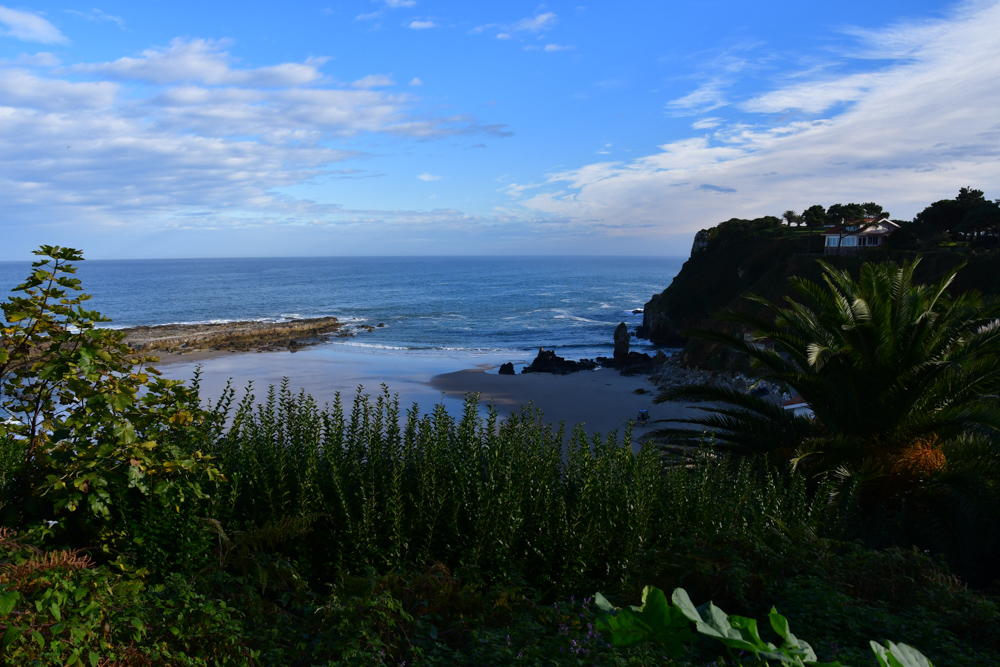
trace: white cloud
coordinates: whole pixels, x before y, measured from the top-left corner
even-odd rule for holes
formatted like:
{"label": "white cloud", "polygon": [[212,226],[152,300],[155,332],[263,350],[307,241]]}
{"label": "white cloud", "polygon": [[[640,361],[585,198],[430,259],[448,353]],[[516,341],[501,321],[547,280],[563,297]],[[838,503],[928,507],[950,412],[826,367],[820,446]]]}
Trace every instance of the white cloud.
{"label": "white cloud", "polygon": [[422,173],[417,176],[418,179],[425,182],[431,182],[440,180],[442,177],[439,175],[435,175],[428,173]]}
{"label": "white cloud", "polygon": [[[330,166],[357,155],[349,149],[331,148],[331,141],[373,132],[423,140],[456,135],[505,134],[504,127],[483,125],[470,116],[437,117],[416,112],[418,98],[371,89],[338,86],[319,77],[315,64],[242,68],[215,43],[174,41],[168,49],[151,49],[138,58],[78,66],[48,75],[0,62],[0,191],[4,192],[4,224],[12,227],[68,221],[75,227],[91,229],[117,225],[162,229],[167,226],[237,226],[267,219],[274,224],[301,224],[305,219],[325,221],[347,214],[337,207],[277,194],[274,189],[302,184],[332,172]],[[364,78],[365,85],[392,83],[384,74]],[[80,74],[96,77],[91,81],[78,81]]]}
{"label": "white cloud", "polygon": [[519,20],[512,24],[491,23],[478,26],[470,30],[470,34],[480,34],[486,31],[497,30],[496,39],[510,39],[513,33],[538,33],[552,28],[559,18],[552,12],[546,12]]}
{"label": "white cloud", "polygon": [[865,97],[872,91],[882,87],[881,79],[892,74],[885,72],[857,74],[838,78],[812,82],[763,94],[740,105],[744,110],[760,113],[778,113],[794,109],[810,113],[820,113],[837,104],[856,101]]}
{"label": "white cloud", "polygon": [[728,105],[723,89],[728,86],[729,82],[720,78],[714,78],[699,86],[697,89],[686,95],[668,102],[666,107],[682,114],[704,113]]}
{"label": "white cloud", "polygon": [[417,4],[415,0],[384,0],[385,6],[391,8],[407,8],[415,6]]}
{"label": "white cloud", "polygon": [[358,80],[354,81],[351,85],[352,87],[366,89],[396,85],[395,82],[390,75],[372,74],[374,75],[368,75]]}
{"label": "white cloud", "polygon": [[[690,232],[736,215],[750,217],[842,201],[878,201],[901,217],[910,217],[932,200],[954,195],[961,186],[1000,183],[1000,124],[995,110],[1000,107],[1000,2],[969,4],[947,19],[892,27],[886,30],[897,58],[888,63],[870,61],[870,72],[830,76],[809,75],[744,102],[743,110],[767,115],[784,111],[829,112],[825,117],[766,117],[754,125],[743,116],[738,123],[713,116],[694,123],[695,129],[715,129],[711,135],[675,141],[642,158],[623,162],[599,162],[553,174],[544,185],[511,187],[511,193],[527,210],[561,219],[598,222],[609,221],[637,226],[653,224],[663,232]],[[694,93],[671,104],[678,109],[717,108],[725,103],[718,80],[710,80]],[[865,38],[880,44],[879,32]]]}
{"label": "white cloud", "polygon": [[431,20],[422,20],[416,19],[411,21],[407,25],[408,28],[419,30],[440,27]]}
{"label": "white cloud", "polygon": [[6,29],[1,35],[13,37],[22,41],[36,42],[48,44],[59,44],[68,43],[68,39],[53,25],[44,18],[33,13],[11,9],[0,5],[0,22]]}
{"label": "white cloud", "polygon": [[414,86],[420,86],[424,84],[424,83],[419,77],[415,77],[411,80],[409,85]]}
{"label": "white cloud", "polygon": [[84,82],[84,83],[45,79],[24,70],[14,68],[0,71],[0,107],[25,107],[43,111],[71,111],[107,107],[113,104],[117,88],[116,84],[109,82]]}
{"label": "white cloud", "polygon": [[518,31],[539,32],[550,28],[557,22],[557,15],[552,12],[545,12],[529,18],[522,19],[513,25],[512,29]]}
{"label": "white cloud", "polygon": [[692,129],[709,129],[717,127],[723,122],[721,118],[715,117],[702,119],[691,124]]}
{"label": "white cloud", "polygon": [[380,17],[384,13],[381,11],[376,11],[374,12],[358,14],[355,18],[356,21],[362,21],[375,19]]}
{"label": "white cloud", "polygon": [[546,44],[544,48],[544,52],[555,52],[560,51],[571,50],[575,47],[572,46],[555,44]]}
{"label": "white cloud", "polygon": [[313,82],[321,78],[319,67],[326,62],[327,58],[311,58],[302,63],[285,63],[275,66],[252,68],[234,68],[236,62],[224,48],[230,44],[226,41],[217,41],[201,39],[184,40],[179,38],[172,40],[168,49],[146,49],[139,58],[125,57],[109,63],[75,65],[71,69],[76,72],[95,73],[125,80],[137,80],[155,84],[194,82],[212,85],[291,86]]}

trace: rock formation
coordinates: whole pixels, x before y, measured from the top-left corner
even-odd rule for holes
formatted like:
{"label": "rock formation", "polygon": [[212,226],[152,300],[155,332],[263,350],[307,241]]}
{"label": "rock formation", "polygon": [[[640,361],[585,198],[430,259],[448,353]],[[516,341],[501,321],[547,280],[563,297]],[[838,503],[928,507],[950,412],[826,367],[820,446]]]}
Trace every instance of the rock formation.
{"label": "rock formation", "polygon": [[597,367],[597,363],[592,360],[585,359],[578,361],[568,360],[557,355],[553,351],[540,348],[538,354],[533,362],[522,370],[522,373],[536,373],[541,372],[561,374],[571,373],[582,370],[591,370]]}
{"label": "rock formation", "polygon": [[[125,329],[126,335],[125,341],[137,352],[163,351],[184,353],[196,350],[267,351],[278,349],[294,350],[319,342],[330,335],[347,336],[354,335],[344,329],[344,325],[333,317],[325,317],[284,322],[236,322],[177,325],[142,326]],[[359,330],[374,330],[369,326],[362,325]]]}
{"label": "rock formation", "polygon": [[614,332],[614,349],[613,356],[615,360],[623,360],[627,358],[629,354],[630,335],[626,324],[622,322],[617,327]]}

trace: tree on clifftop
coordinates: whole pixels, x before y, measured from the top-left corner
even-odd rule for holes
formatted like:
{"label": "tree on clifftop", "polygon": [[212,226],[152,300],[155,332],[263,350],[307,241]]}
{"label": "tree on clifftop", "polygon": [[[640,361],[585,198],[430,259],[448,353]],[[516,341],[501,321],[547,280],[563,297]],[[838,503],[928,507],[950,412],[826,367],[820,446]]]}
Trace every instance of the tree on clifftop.
{"label": "tree on clifftop", "polygon": [[823,227],[826,223],[826,209],[821,205],[814,205],[804,210],[801,217],[806,226],[811,228],[816,227]]}
{"label": "tree on clifftop", "polygon": [[798,226],[803,222],[802,217],[793,210],[786,210],[782,215],[782,217],[785,221],[788,226],[794,225]]}

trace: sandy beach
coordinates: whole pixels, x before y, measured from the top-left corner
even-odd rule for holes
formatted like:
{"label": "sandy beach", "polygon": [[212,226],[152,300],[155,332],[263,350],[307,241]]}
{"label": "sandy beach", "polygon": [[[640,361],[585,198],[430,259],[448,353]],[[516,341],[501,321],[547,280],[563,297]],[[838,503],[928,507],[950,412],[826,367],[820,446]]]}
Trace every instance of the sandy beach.
{"label": "sandy beach", "polygon": [[[268,386],[280,384],[287,377],[292,390],[305,390],[321,404],[333,401],[337,394],[349,402],[360,386],[367,395],[379,394],[383,383],[399,397],[402,407],[417,404],[423,414],[441,403],[454,415],[460,414],[467,394],[478,393],[483,414],[493,405],[503,417],[528,404],[540,409],[548,423],[565,424],[568,431],[580,423],[589,435],[617,430],[620,434],[642,409],[648,410],[651,420],[690,416],[694,411],[680,403],[652,404],[658,389],[643,376],[623,376],[611,368],[560,375],[542,373],[499,375],[496,368],[505,361],[527,363],[532,355],[517,356],[460,352],[449,353],[371,349],[360,345],[329,343],[294,351],[259,353],[212,352],[204,359],[190,354],[172,358],[173,363],[159,364],[165,377],[188,380],[200,366],[203,398],[216,400],[229,380],[240,395],[251,383],[256,397],[264,397]],[[634,425],[632,434],[635,441],[653,428]]]}
{"label": "sandy beach", "polygon": [[[429,383],[447,395],[463,396],[469,393],[479,393],[481,403],[495,406],[501,414],[506,415],[528,404],[541,409],[546,420],[554,424],[564,423],[569,429],[581,423],[588,434],[605,433],[614,430],[621,432],[637,418],[639,410],[647,409],[652,420],[690,416],[692,412],[685,404],[671,403],[658,405],[652,404],[657,392],[656,387],[642,376],[624,376],[612,369],[602,369],[559,375],[537,373],[513,375],[500,375],[480,369],[472,369],[434,376]],[[633,438],[638,438],[653,427],[633,425]]]}

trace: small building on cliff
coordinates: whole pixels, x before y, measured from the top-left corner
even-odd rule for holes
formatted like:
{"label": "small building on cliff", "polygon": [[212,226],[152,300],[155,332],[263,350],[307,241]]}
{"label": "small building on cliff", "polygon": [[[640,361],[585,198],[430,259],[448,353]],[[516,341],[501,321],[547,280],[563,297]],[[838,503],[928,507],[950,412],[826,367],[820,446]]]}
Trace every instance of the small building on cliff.
{"label": "small building on cliff", "polygon": [[782,403],[782,406],[785,411],[791,411],[794,416],[804,416],[811,419],[815,417],[815,415],[812,409],[807,402],[803,399],[801,395],[797,394],[796,395]]}
{"label": "small building on cliff", "polygon": [[878,220],[872,219],[848,222],[828,228],[824,232],[825,241],[824,246],[826,254],[852,254],[882,245],[887,236],[899,229],[898,225],[885,218]]}

